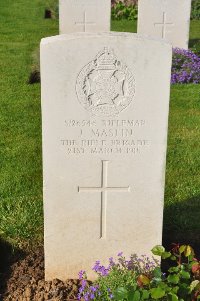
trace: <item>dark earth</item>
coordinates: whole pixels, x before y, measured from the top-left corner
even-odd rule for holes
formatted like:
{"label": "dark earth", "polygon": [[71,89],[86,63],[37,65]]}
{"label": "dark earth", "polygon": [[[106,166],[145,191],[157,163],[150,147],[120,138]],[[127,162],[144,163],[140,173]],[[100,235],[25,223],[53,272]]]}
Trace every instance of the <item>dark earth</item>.
{"label": "dark earth", "polygon": [[42,301],[46,300],[51,301],[75,301],[77,296],[79,285],[79,280],[68,280],[65,282],[55,279],[52,281],[44,281],[44,253],[42,248],[28,254],[24,254],[21,252],[17,252],[13,253],[11,248],[0,245],[0,301]]}
{"label": "dark earth", "polygon": [[52,11],[49,9],[45,9],[45,10],[44,18],[47,19],[51,19],[52,17]]}

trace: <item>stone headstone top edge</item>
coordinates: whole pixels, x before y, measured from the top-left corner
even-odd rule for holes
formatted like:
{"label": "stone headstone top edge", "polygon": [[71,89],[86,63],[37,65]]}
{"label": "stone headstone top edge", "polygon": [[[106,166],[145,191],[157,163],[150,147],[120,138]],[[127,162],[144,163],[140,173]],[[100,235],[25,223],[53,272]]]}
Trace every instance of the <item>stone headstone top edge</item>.
{"label": "stone headstone top edge", "polygon": [[52,43],[60,41],[77,39],[87,37],[85,38],[90,38],[112,37],[121,37],[128,38],[132,37],[135,40],[146,40],[159,43],[167,46],[172,47],[171,43],[165,39],[155,38],[148,35],[143,35],[135,33],[123,32],[116,32],[110,31],[112,32],[98,32],[94,33],[88,32],[81,32],[65,34],[57,35],[49,37],[43,38],[41,40],[41,45],[49,44]]}

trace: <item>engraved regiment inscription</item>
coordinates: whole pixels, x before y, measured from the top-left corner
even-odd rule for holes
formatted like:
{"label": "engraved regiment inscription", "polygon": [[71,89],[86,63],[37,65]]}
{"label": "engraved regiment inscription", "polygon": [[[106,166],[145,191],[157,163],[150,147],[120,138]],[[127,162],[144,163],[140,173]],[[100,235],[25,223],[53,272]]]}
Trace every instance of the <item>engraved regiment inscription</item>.
{"label": "engraved regiment inscription", "polygon": [[105,46],[104,50],[99,53],[94,60],[84,67],[80,72],[77,79],[76,86],[76,91],[79,101],[83,107],[91,113],[98,116],[114,116],[118,114],[128,106],[131,102],[135,94],[135,81],[134,77],[131,72],[125,64],[118,60],[115,54],[113,49],[107,48]]}
{"label": "engraved regiment inscription", "polygon": [[109,161],[104,160],[102,161],[101,180],[101,186],[99,187],[78,187],[78,192],[100,192],[101,194],[101,213],[100,232],[100,239],[106,239],[106,225],[107,207],[107,194],[109,191],[112,192],[130,192],[130,186],[124,187],[109,187],[107,183],[108,179],[108,165]]}
{"label": "engraved regiment inscription", "polygon": [[[149,125],[147,121],[143,119],[128,120],[112,119],[94,119],[90,120],[65,120],[66,135],[61,137],[60,141],[63,149],[66,155],[88,155],[104,154],[108,155],[119,154],[124,154],[135,155],[140,154],[149,150],[151,145],[151,141],[148,136],[143,133],[143,129],[147,128]],[[74,134],[71,137],[70,133],[72,129]]]}

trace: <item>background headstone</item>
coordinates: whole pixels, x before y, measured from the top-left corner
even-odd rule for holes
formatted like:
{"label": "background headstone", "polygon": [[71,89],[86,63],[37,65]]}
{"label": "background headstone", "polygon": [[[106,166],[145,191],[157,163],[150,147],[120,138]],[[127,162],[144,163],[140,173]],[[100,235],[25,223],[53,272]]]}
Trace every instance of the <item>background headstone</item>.
{"label": "background headstone", "polygon": [[188,47],[189,36],[190,22],[191,4],[191,0],[139,0],[138,5],[138,34],[145,34],[153,37],[162,38],[167,40],[171,43],[173,47],[177,47],[187,49]]}
{"label": "background headstone", "polygon": [[111,0],[59,0],[59,18],[60,34],[70,33],[77,32],[95,32],[110,31],[111,7]]}
{"label": "background headstone", "polygon": [[72,34],[43,39],[41,45],[42,102],[43,126],[44,207],[45,223],[45,249],[46,279],[58,278],[63,279],[77,277],[77,273],[82,269],[89,271],[89,277],[92,278],[91,267],[96,260],[102,260],[103,263],[120,251],[128,255],[133,253],[148,254],[154,245],[161,244],[166,151],[170,82],[171,58],[171,46],[163,42],[139,37],[135,34],[121,33],[101,33],[97,34]]}

